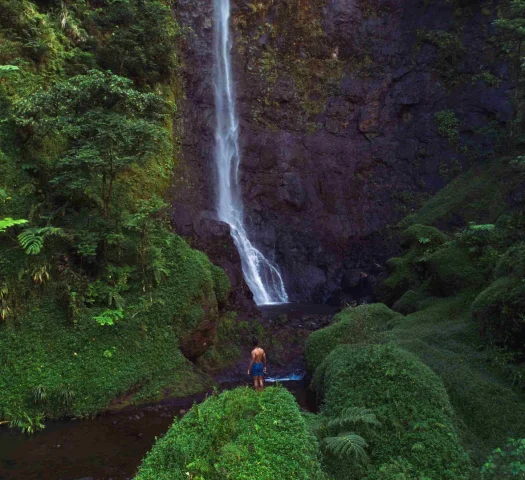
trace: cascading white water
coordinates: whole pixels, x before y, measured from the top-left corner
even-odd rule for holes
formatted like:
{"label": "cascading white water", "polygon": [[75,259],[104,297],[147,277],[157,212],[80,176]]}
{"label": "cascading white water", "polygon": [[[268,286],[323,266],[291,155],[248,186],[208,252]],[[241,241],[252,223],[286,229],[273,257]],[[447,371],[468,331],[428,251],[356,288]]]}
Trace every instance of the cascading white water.
{"label": "cascading white water", "polygon": [[240,255],[244,277],[258,305],[284,303],[288,302],[288,297],[277,265],[267,259],[249,240],[244,223],[243,205],[239,180],[240,155],[238,137],[238,120],[236,116],[234,88],[232,79],[231,60],[231,45],[229,24],[230,18],[230,0],[214,0],[215,18],[215,89],[216,111],[216,150],[215,154],[217,170],[217,209],[219,219],[230,226],[232,237]]}

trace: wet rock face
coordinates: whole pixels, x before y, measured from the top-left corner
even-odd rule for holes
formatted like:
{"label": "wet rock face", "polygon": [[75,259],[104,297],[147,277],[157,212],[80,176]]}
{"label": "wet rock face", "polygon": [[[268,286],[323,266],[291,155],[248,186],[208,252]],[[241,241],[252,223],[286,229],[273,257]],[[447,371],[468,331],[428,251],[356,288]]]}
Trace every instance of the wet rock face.
{"label": "wet rock face", "polygon": [[[486,131],[502,127],[513,115],[508,98],[509,83],[507,69],[490,40],[496,2],[481,6],[475,1],[373,0],[325,0],[261,2],[255,7],[245,0],[236,1],[231,22],[235,33],[234,64],[241,132],[243,190],[248,229],[255,244],[280,265],[291,300],[314,301],[369,297],[384,262],[398,247],[384,230],[417,207],[419,201],[444,186],[453,176],[494,149],[494,137]],[[173,224],[179,233],[192,238],[194,246],[208,252],[215,263],[226,267],[234,286],[243,285],[238,257],[226,240],[226,231],[213,224],[214,183],[213,10],[212,0],[179,0],[176,11],[184,25],[194,30],[187,37],[184,54],[186,101],[183,110],[183,159],[177,171],[174,187]],[[458,121],[459,143],[454,143],[439,127],[435,114],[452,109]],[[356,272],[367,274],[356,286]]]}

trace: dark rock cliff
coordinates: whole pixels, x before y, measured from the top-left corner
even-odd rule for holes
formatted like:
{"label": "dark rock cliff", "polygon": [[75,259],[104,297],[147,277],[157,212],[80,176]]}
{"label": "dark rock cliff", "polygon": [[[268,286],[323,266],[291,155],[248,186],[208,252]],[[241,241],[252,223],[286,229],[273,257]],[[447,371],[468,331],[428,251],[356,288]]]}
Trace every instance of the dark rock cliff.
{"label": "dark rock cliff", "polygon": [[[369,295],[385,260],[398,248],[387,229],[473,162],[481,161],[494,150],[499,129],[511,118],[509,74],[491,39],[498,1],[438,0],[266,0],[256,3],[240,0],[233,5],[234,63],[243,156],[242,174],[248,229],[256,244],[279,264],[292,301],[348,301]],[[191,239],[192,245],[207,252],[216,263],[225,267],[238,293],[235,304],[249,294],[242,280],[238,256],[228,236],[228,227],[213,220],[214,189],[213,0],[179,0],[175,11],[188,31],[183,55],[186,99],[182,113],[183,159],[177,169],[173,192],[173,224],[179,233]]]}

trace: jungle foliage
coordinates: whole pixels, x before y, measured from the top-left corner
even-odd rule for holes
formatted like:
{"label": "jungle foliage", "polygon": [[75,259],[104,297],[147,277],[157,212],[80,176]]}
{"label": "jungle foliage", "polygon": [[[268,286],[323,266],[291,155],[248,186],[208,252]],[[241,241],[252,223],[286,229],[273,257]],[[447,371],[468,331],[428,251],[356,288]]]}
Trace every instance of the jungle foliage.
{"label": "jungle foliage", "polygon": [[218,303],[226,304],[230,287],[225,273],[171,232],[166,198],[178,144],[173,132],[179,89],[178,47],[183,34],[174,17],[170,1],[145,0],[58,1],[1,0],[0,11],[0,417],[31,432],[46,417],[93,414],[108,406],[111,400],[132,390],[126,401],[158,397],[166,386],[183,395],[202,388],[205,381],[196,375],[178,349],[178,339],[190,333],[205,317],[218,318]]}
{"label": "jungle foliage", "polygon": [[174,480],[191,478],[216,480],[227,478],[238,480],[252,478],[294,480],[322,480],[324,476],[321,471],[318,455],[317,439],[311,434],[294,398],[288,391],[280,387],[270,387],[259,393],[247,388],[240,388],[212,396],[200,405],[196,405],[180,420],[176,420],[166,435],[159,439],[140,467],[136,480]]}
{"label": "jungle foliage", "polygon": [[314,383],[323,400],[321,415],[329,420],[325,427],[318,432],[321,438],[332,438],[342,431],[340,417],[348,414],[348,410],[367,407],[377,420],[356,425],[356,432],[365,439],[368,445],[368,462],[358,462],[354,456],[335,455],[331,448],[324,451],[323,464],[332,479],[420,479],[469,479],[470,464],[469,459],[460,444],[452,420],[453,412],[445,389],[439,378],[416,357],[392,345],[382,345],[341,345],[335,348],[315,371]]}

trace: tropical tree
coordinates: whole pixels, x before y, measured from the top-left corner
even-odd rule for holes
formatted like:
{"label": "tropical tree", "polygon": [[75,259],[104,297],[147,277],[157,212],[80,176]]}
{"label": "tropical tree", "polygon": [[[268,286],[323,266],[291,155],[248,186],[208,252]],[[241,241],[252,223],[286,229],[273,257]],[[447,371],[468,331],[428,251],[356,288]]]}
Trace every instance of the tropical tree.
{"label": "tropical tree", "polygon": [[80,75],[56,84],[48,90],[43,90],[19,104],[17,121],[20,128],[25,129],[29,141],[47,147],[47,159],[41,160],[36,168],[40,176],[47,180],[51,188],[54,203],[82,208],[87,205],[99,210],[99,214],[106,220],[111,214],[112,203],[117,185],[134,166],[143,164],[150,157],[164,154],[169,155],[169,132],[163,127],[169,113],[169,105],[159,96],[153,93],[142,93],[132,88],[132,81],[106,72],[92,71],[85,75]]}

